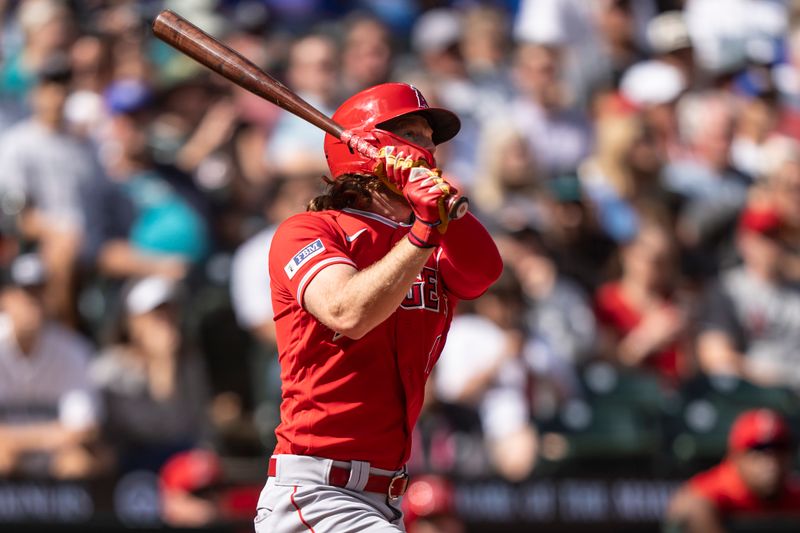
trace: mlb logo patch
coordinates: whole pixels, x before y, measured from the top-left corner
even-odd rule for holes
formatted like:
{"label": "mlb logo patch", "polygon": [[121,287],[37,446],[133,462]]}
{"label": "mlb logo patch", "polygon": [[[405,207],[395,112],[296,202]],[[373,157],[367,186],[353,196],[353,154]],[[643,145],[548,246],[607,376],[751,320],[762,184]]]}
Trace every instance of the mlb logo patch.
{"label": "mlb logo patch", "polygon": [[322,253],[326,249],[320,239],[318,239],[304,247],[295,254],[285,266],[284,269],[289,279],[292,279],[302,265],[312,258]]}

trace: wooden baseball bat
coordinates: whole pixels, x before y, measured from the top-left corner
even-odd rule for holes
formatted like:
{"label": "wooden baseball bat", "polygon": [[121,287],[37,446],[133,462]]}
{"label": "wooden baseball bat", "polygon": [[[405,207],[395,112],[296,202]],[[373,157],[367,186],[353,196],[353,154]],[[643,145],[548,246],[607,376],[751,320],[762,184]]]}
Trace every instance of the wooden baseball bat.
{"label": "wooden baseball bat", "polygon": [[[236,84],[276,105],[341,140],[368,157],[373,158],[377,157],[378,149],[345,129],[304,100],[276,79],[258,67],[239,53],[208,34],[179,15],[169,10],[164,10],[157,16],[152,25],[155,36],[163,41]],[[461,218],[468,211],[468,198],[461,196],[453,196],[447,199],[448,214],[451,219]]]}

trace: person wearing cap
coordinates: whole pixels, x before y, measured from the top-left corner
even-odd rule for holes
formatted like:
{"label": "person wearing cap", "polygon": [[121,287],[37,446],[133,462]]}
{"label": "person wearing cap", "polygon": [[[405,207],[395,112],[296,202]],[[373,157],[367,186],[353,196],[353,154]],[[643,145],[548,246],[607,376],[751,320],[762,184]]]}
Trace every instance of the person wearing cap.
{"label": "person wearing cap", "polygon": [[70,90],[72,72],[68,57],[56,52],[45,60],[37,72],[36,84],[31,93],[32,116],[8,129],[0,138],[0,199],[10,212],[18,216],[18,230],[24,239],[38,243],[48,272],[46,291],[47,304],[52,313],[64,322],[72,324],[76,318],[73,281],[81,243],[86,230],[85,212],[88,200],[85,192],[106,180],[94,149],[89,142],[68,130],[64,117],[64,105]]}
{"label": "person wearing cap", "polygon": [[96,445],[99,403],[95,388],[88,378],[88,365],[95,352],[88,341],[78,334],[47,318],[43,300],[43,289],[47,276],[42,262],[36,254],[25,254],[17,257],[10,265],[0,292],[0,477],[11,475],[26,476],[51,476],[57,478],[83,478],[101,470],[103,463],[101,450]]}
{"label": "person wearing cap", "polygon": [[[270,251],[269,268],[282,382],[281,420],[276,430],[277,444],[267,465],[268,479],[260,498],[255,522],[258,533],[312,530],[318,532],[403,532],[400,502],[408,482],[405,465],[411,453],[411,435],[423,404],[425,384],[443,348],[456,302],[479,297],[500,274],[503,265],[491,236],[471,213],[451,221],[445,206],[448,198],[457,198],[458,190],[435,169],[437,145],[450,139],[459,131],[459,117],[444,109],[430,107],[418,88],[404,83],[388,83],[369,88],[346,100],[332,117],[359,140],[325,139],[325,151],[331,175],[327,192],[311,200],[307,212],[290,217],[277,228]],[[377,149],[377,159],[365,155],[356,148],[363,142]]]}
{"label": "person wearing cap", "polygon": [[763,518],[769,516],[783,515],[800,516],[800,479],[792,473],[792,460],[796,445],[786,421],[775,411],[768,409],[754,409],[743,412],[736,418],[729,434],[727,455],[720,464],[693,477],[673,495],[665,517],[667,523],[686,533],[713,533],[725,531],[726,525],[737,518]]}
{"label": "person wearing cap", "polygon": [[783,269],[787,252],[782,237],[784,223],[779,213],[768,205],[751,205],[740,215],[736,241],[743,264],[723,272],[708,294],[696,346],[700,368],[706,374],[735,376],[766,386],[800,387],[800,286],[786,278]]}
{"label": "person wearing cap", "polygon": [[684,86],[692,86],[695,75],[695,63],[693,43],[682,11],[675,10],[661,13],[648,21],[646,29],[646,37],[651,50],[656,59],[672,66],[679,70],[682,75]]}
{"label": "person wearing cap", "polygon": [[170,458],[159,471],[159,481],[161,512],[161,517],[165,524],[173,528],[201,528],[218,524],[243,523],[252,516],[252,510],[257,501],[261,486],[234,480],[220,455],[214,451],[206,449],[193,449],[177,453]]}
{"label": "person wearing cap", "polygon": [[122,305],[116,339],[105,347],[90,366],[90,377],[102,394],[106,410],[104,433],[107,440],[116,449],[118,469],[123,472],[139,468],[157,471],[170,455],[197,446],[207,429],[208,385],[204,365],[181,332],[179,311],[183,293],[180,284],[168,278],[154,276],[130,280],[123,289]]}
{"label": "person wearing cap", "polygon": [[161,516],[165,523],[171,527],[186,528],[207,526],[220,519],[220,510],[217,502],[219,489],[223,480],[222,464],[218,455],[210,450],[195,449],[177,453],[168,460],[159,471],[159,482],[161,506]]}
{"label": "person wearing cap", "polygon": [[154,91],[142,80],[122,79],[110,84],[104,92],[104,100],[110,116],[105,151],[111,155],[104,159],[105,168],[112,180],[86,192],[89,200],[86,212],[89,225],[82,251],[83,261],[97,267],[103,275],[114,278],[160,276],[181,280],[191,267],[205,258],[211,246],[207,199],[190,177],[176,166],[156,161],[151,135],[157,110]]}

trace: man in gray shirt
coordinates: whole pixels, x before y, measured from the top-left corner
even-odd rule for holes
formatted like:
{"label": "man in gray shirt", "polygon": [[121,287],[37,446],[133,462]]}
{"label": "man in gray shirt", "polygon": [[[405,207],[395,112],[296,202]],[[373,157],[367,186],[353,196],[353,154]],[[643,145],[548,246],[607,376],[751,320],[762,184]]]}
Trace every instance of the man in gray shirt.
{"label": "man in gray shirt", "polygon": [[50,276],[45,295],[48,309],[68,324],[74,320],[71,284],[77,254],[84,231],[84,192],[104,179],[100,165],[90,144],[67,131],[63,113],[64,104],[68,95],[71,73],[67,59],[60,56],[52,56],[39,71],[36,85],[31,94],[33,115],[7,130],[0,138],[0,205],[6,215],[18,215],[18,229],[25,239],[38,243]]}
{"label": "man in gray shirt", "polygon": [[697,345],[700,367],[709,375],[734,375],[764,386],[787,386],[800,388],[800,285],[786,280],[781,271],[785,251],[780,239],[782,221],[774,211],[749,208],[740,217],[737,241],[743,264],[722,274],[717,284],[710,292]]}

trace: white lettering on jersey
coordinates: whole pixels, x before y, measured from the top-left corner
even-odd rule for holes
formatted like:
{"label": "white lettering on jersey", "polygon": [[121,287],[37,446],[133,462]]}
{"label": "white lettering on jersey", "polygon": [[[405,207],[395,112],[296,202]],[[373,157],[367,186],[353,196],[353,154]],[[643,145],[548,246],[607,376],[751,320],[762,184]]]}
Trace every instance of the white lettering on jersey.
{"label": "white lettering on jersey", "polygon": [[305,246],[295,254],[285,266],[284,270],[290,280],[292,279],[299,269],[310,259],[320,254],[326,250],[320,238]]}

